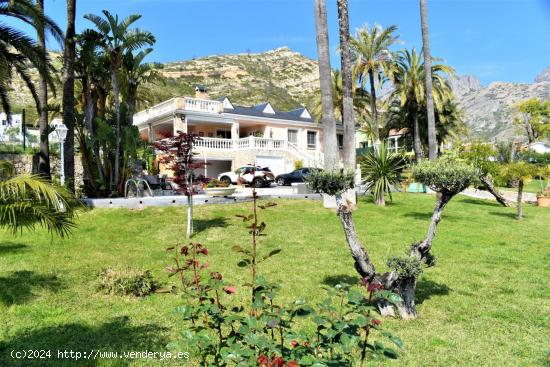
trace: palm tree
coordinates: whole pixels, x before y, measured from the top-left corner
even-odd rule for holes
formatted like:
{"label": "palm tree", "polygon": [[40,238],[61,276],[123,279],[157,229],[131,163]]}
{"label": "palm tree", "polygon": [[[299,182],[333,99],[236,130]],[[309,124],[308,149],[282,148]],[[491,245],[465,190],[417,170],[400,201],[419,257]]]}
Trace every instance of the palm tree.
{"label": "palm tree", "polygon": [[[422,156],[422,148],[420,128],[420,112],[426,108],[425,69],[422,60],[422,54],[417,53],[414,47],[412,51],[406,50],[400,51],[395,61],[394,68],[391,75],[395,88],[392,97],[399,101],[402,109],[406,108],[404,115],[412,121],[415,157],[417,162],[421,160]],[[442,110],[445,102],[453,98],[451,88],[446,77],[452,77],[454,74],[454,69],[448,66],[441,64],[435,64],[431,66],[432,82],[434,86],[433,93],[435,107],[439,110]]]}
{"label": "palm tree", "polygon": [[[28,71],[28,63],[38,70],[41,75],[45,75],[50,85],[53,85],[49,72],[50,67],[49,60],[44,61],[44,52],[35,41],[24,33],[2,22],[0,25],[0,102],[5,113],[10,117],[11,107],[9,93],[14,72],[24,81],[34,100],[39,111],[39,101],[38,94],[30,75]],[[45,29],[53,35],[57,39],[61,39],[62,33],[58,26],[49,18],[40,13],[33,3],[27,0],[0,0],[0,16],[19,20],[26,24],[36,28],[38,24],[44,24]]]}
{"label": "palm tree", "polygon": [[109,57],[111,72],[111,81],[113,93],[114,107],[116,123],[116,151],[115,158],[114,177],[111,183],[111,189],[118,187],[120,177],[120,149],[121,137],[120,126],[121,122],[120,109],[120,72],[123,60],[123,56],[126,51],[134,51],[146,45],[153,45],[155,42],[155,38],[151,32],[135,28],[133,29],[128,28],[135,22],[141,18],[141,15],[134,14],[127,17],[120,21],[118,15],[113,16],[106,10],[102,10],[105,19],[97,15],[91,14],[87,14],[83,16],[94,24],[104,39],[104,48]]}
{"label": "palm tree", "polygon": [[13,176],[13,165],[5,161],[0,161],[0,228],[8,228],[15,234],[25,229],[33,230],[37,224],[47,229],[52,235],[56,234],[63,237],[67,236],[75,225],[74,219],[78,205],[76,200],[65,190],[50,183],[40,176],[24,175]]}
{"label": "palm tree", "polygon": [[75,36],[75,28],[76,0],[67,0],[67,28],[65,38],[64,53],[63,62],[64,60],[63,77],[63,121],[68,129],[64,146],[64,171],[70,188],[74,193],[74,176],[75,172],[74,161],[74,147],[75,141],[74,137],[75,119],[74,115],[75,111],[75,97],[74,93],[75,79],[75,72],[74,67],[76,55]]}
{"label": "palm tree", "polygon": [[426,0],[420,0],[421,22],[421,26],[424,58],[425,78],[426,102],[426,107],[428,127],[428,133],[429,159],[432,160],[437,158],[437,140],[435,124],[434,99],[432,91],[432,63],[429,42],[429,34],[427,16]]}
{"label": "palm tree", "polygon": [[[61,30],[52,20],[44,15],[43,6],[43,0],[37,0],[36,4],[28,0],[0,0],[0,15],[19,20],[35,28],[38,36],[38,43],[20,31],[4,24],[0,24],[0,46],[1,52],[0,61],[0,98],[2,102],[2,106],[6,113],[10,115],[10,104],[8,92],[13,76],[13,69],[22,78],[31,92],[41,117],[41,147],[39,161],[39,172],[49,178],[50,173],[49,162],[49,153],[47,143],[47,96],[46,91],[49,84],[53,89],[53,84],[49,72],[50,65],[45,46],[45,33],[49,31],[59,42],[63,38]],[[39,91],[37,92],[27,70],[27,61],[39,70]]]}
{"label": "palm tree", "polygon": [[[163,64],[154,62],[146,63],[143,62],[146,56],[150,54],[153,50],[152,47],[139,52],[135,56],[132,52],[128,52],[124,55],[123,66],[124,64],[123,72],[124,76],[123,81],[123,94],[128,105],[128,126],[133,126],[133,115],[135,112],[139,97],[138,92],[139,86],[144,83],[154,83],[158,81],[165,81],[159,70],[163,68]],[[140,96],[145,98],[145,96]]]}
{"label": "palm tree", "polygon": [[344,131],[343,136],[343,161],[345,169],[354,171],[356,158],[355,143],[355,121],[354,114],[353,87],[351,59],[349,25],[348,4],[348,0],[337,0],[338,8],[339,28],[340,42],[340,49],[342,76],[342,94],[343,98],[342,119],[343,127]]}
{"label": "palm tree", "polygon": [[[353,94],[354,112],[355,121],[357,122],[366,128],[371,117],[368,105],[369,101],[369,94],[363,89],[353,85],[352,96]],[[333,106],[335,118],[337,120],[342,120],[343,112],[343,96],[342,75],[339,69],[332,70],[331,85],[333,100]],[[316,95],[312,107],[312,114],[318,118],[322,117],[322,100],[320,95]],[[370,126],[368,126],[368,130],[370,131]]]}
{"label": "palm tree", "polygon": [[406,162],[400,154],[388,151],[386,144],[382,142],[379,149],[369,152],[361,163],[362,174],[368,190],[372,191],[376,205],[385,206],[385,193],[389,194],[391,202],[392,198],[391,190],[399,184],[399,175],[406,166]]}
{"label": "palm tree", "polygon": [[351,46],[356,59],[355,69],[362,86],[366,85],[367,76],[370,84],[370,106],[372,118],[372,130],[374,133],[375,147],[380,140],[378,114],[376,92],[376,79],[379,83],[383,81],[384,75],[388,75],[391,67],[392,54],[389,48],[398,41],[398,36],[393,35],[397,31],[397,26],[391,26],[385,29],[378,25],[371,28],[366,25],[358,31],[356,37],[351,39]]}
{"label": "palm tree", "polygon": [[334,114],[332,90],[331,85],[331,71],[327,19],[326,4],[326,0],[315,0],[314,5],[314,11],[316,23],[316,36],[318,57],[320,84],[322,107],[322,115],[321,119],[323,127],[324,166],[326,170],[332,171],[338,168],[338,162],[335,119]]}

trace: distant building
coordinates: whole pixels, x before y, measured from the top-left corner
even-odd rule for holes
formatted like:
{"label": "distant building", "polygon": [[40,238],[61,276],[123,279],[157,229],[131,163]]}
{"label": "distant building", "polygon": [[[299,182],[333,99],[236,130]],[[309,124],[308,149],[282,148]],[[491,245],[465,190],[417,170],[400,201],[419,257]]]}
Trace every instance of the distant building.
{"label": "distant building", "polygon": [[529,150],[542,154],[546,153],[550,153],[550,145],[546,143],[542,142],[539,141],[531,144],[528,146]]}

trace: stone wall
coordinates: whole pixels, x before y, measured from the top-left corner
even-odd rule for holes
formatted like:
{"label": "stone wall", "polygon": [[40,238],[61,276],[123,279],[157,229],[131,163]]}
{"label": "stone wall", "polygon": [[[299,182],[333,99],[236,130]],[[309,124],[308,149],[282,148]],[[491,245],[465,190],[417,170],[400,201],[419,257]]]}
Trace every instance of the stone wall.
{"label": "stone wall", "polygon": [[[8,161],[12,163],[15,169],[15,174],[25,174],[23,173],[31,174],[33,170],[33,156],[26,154],[16,154],[0,153],[0,160]],[[83,182],[82,178],[83,176],[83,169],[81,160],[79,156],[75,156],[75,183],[77,188],[81,186]],[[60,160],[58,157],[52,156],[50,158],[51,170],[52,176],[57,179],[59,179],[60,165]]]}

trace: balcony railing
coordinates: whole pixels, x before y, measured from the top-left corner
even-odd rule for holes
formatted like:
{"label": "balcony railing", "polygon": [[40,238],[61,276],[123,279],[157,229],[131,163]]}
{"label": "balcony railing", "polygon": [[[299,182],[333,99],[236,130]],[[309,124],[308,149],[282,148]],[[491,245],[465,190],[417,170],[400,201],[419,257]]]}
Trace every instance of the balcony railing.
{"label": "balcony railing", "polygon": [[288,149],[288,142],[281,139],[271,139],[251,136],[244,138],[236,139],[210,138],[203,137],[194,144],[198,148],[230,150],[254,149],[275,150]]}
{"label": "balcony railing", "polygon": [[219,113],[223,112],[223,103],[219,101],[201,99],[186,97],[184,99],[184,110],[191,111],[213,113]]}
{"label": "balcony railing", "polygon": [[137,125],[163,115],[180,110],[196,112],[214,113],[217,114],[223,112],[223,102],[218,101],[201,99],[186,97],[176,97],[134,114],[134,124]]}

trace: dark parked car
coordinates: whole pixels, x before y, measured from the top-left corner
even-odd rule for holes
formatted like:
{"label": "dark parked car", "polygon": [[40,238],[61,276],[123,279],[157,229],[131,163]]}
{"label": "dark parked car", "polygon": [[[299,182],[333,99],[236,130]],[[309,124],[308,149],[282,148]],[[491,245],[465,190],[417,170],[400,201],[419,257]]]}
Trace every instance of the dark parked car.
{"label": "dark parked car", "polygon": [[303,168],[297,169],[289,173],[283,174],[276,177],[275,182],[280,186],[289,186],[293,183],[301,183],[305,182],[305,178],[313,171],[320,171],[320,168],[309,168],[305,167]]}

